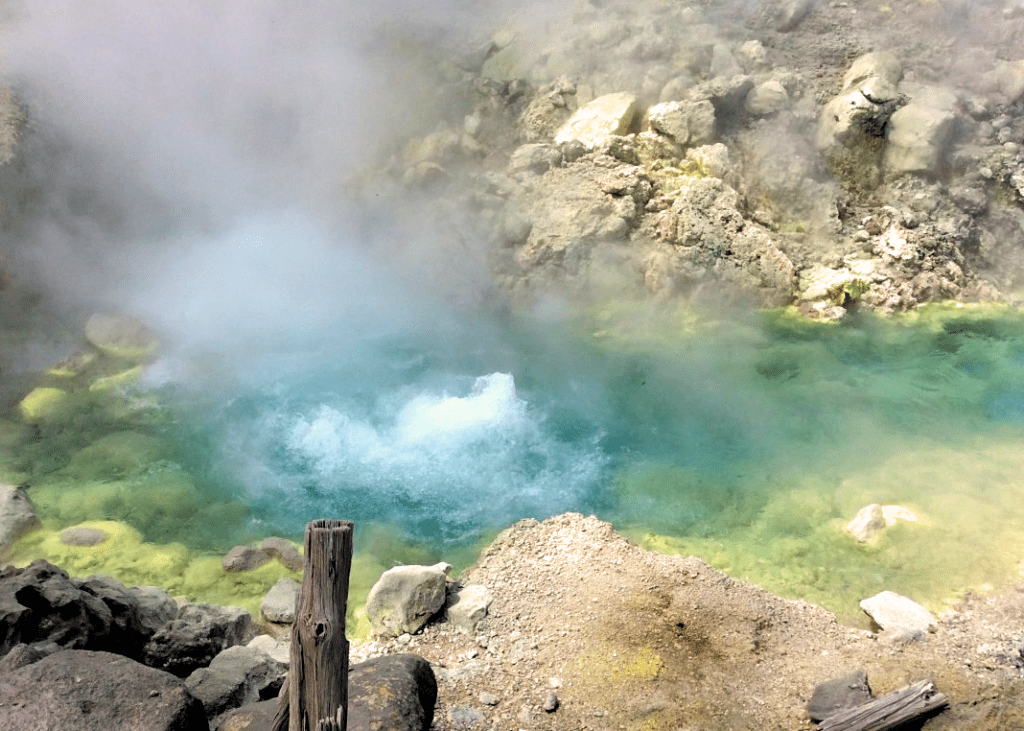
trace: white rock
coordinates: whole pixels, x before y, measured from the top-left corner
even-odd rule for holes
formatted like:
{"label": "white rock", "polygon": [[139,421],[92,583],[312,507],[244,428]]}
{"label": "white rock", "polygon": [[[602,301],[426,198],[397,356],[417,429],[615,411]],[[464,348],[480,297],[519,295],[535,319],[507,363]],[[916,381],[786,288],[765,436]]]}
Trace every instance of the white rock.
{"label": "white rock", "polygon": [[927,609],[907,598],[889,591],[884,591],[860,602],[860,607],[882,629],[892,637],[906,639],[923,639],[928,632],[935,632],[937,628],[936,620]]}
{"label": "white rock", "polygon": [[912,101],[895,112],[889,120],[884,160],[885,167],[891,176],[906,173],[921,173],[938,174],[941,170],[955,127],[957,116],[955,94],[941,87],[916,87],[913,92]]}
{"label": "white rock", "polygon": [[276,661],[286,666],[290,663],[290,641],[283,639],[276,639],[270,635],[262,634],[252,639],[246,646],[246,647],[260,651],[266,654]]}
{"label": "white rock", "polygon": [[715,123],[715,114],[713,104],[706,99],[698,102],[690,101],[667,102],[656,105],[649,110],[648,117],[651,129],[671,138],[679,145],[702,145],[710,143],[714,139]]}
{"label": "white rock", "polygon": [[858,542],[868,542],[887,526],[880,504],[871,504],[861,509],[850,523],[846,526],[846,531],[852,535]]}
{"label": "white rock", "polygon": [[430,567],[413,565],[395,567],[385,572],[371,590],[366,603],[367,616],[375,633],[380,636],[396,636],[406,632],[413,634],[420,630],[432,616],[445,605],[447,575],[452,567],[446,563],[440,563]]}
{"label": "white rock", "polygon": [[882,507],[882,514],[887,527],[892,527],[898,520],[902,520],[910,522],[918,522],[918,516],[907,508],[896,505],[888,505]]}
{"label": "white rock", "polygon": [[576,111],[554,137],[557,144],[578,140],[592,150],[610,135],[624,135],[628,133],[638,112],[637,100],[634,95],[626,92],[619,92],[600,96]]}
{"label": "white rock", "polygon": [[467,633],[475,632],[477,625],[487,614],[488,609],[494,598],[488,589],[484,585],[471,584],[449,595],[446,605],[446,612],[448,621]]}

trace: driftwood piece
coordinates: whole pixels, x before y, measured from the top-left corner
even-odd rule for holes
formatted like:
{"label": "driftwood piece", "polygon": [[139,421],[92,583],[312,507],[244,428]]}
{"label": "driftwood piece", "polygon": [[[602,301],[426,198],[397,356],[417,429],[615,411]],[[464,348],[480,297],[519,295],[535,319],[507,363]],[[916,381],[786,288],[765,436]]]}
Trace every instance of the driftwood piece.
{"label": "driftwood piece", "polygon": [[945,695],[937,691],[931,681],[923,680],[889,694],[883,697],[837,713],[823,720],[819,726],[819,731],[888,731],[904,724],[911,720],[932,714],[949,703]]}
{"label": "driftwood piece", "polygon": [[305,563],[303,581],[296,600],[296,618],[292,629],[290,666],[286,686],[282,688],[277,714],[272,727],[273,731],[345,731],[347,724],[348,664],[349,644],[345,634],[348,589],[353,547],[351,521],[318,520],[307,524],[304,542]]}

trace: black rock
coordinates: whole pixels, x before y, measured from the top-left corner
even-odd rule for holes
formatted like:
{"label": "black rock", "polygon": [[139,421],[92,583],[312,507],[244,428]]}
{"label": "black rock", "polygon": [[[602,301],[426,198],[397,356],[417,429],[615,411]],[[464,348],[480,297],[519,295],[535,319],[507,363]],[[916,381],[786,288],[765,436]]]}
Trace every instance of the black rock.
{"label": "black rock", "polygon": [[[436,680],[430,664],[421,657],[410,654],[400,654],[373,659],[350,667],[349,688],[348,731],[375,731],[381,729],[392,731],[428,731],[432,723],[437,694]],[[249,704],[225,715],[220,719],[220,728],[229,728],[233,731],[270,731],[280,701],[276,699]]]}
{"label": "black rock", "polygon": [[77,650],[63,650],[25,667],[6,674],[0,688],[3,731],[38,731],[42,729],[72,729],[82,731],[207,731],[209,727],[202,704],[189,693],[182,681],[167,673],[146,667],[128,658],[108,653]]}
{"label": "black rock", "polygon": [[165,670],[183,678],[200,668],[207,667],[218,654],[229,647],[246,643],[256,635],[252,616],[238,608],[225,608],[202,604],[192,604],[183,608],[178,618],[158,630],[144,647],[143,662],[151,667]]}
{"label": "black rock", "polygon": [[857,671],[845,677],[823,683],[816,687],[807,707],[809,717],[814,721],[820,721],[842,710],[860,705],[872,699],[872,694],[867,682],[867,677],[865,671]]}

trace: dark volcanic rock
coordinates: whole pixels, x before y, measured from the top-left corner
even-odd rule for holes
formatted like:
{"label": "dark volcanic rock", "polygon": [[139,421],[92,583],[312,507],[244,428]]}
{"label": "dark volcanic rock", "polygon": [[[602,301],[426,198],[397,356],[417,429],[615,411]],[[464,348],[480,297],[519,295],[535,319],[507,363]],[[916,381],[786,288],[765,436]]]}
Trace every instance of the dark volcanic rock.
{"label": "dark volcanic rock", "polygon": [[857,671],[845,677],[823,683],[816,687],[807,708],[809,717],[814,721],[820,721],[842,710],[854,707],[871,700],[872,696],[865,671]]}
{"label": "dark volcanic rock", "polygon": [[178,618],[161,628],[144,647],[144,662],[151,667],[162,669],[181,677],[186,677],[199,668],[208,666],[217,655],[226,648],[246,643],[256,635],[252,616],[240,609],[231,607],[225,608],[202,604],[193,604],[183,608]]}
{"label": "dark volcanic rock", "polygon": [[114,622],[112,612],[101,599],[78,588],[65,571],[43,560],[37,560],[24,570],[9,566],[0,571],[0,655],[6,654],[16,645],[52,641],[66,648],[83,649],[106,649]]}
{"label": "dark volcanic rock", "polygon": [[122,656],[101,652],[66,650],[51,655],[33,664],[7,674],[0,686],[0,701],[4,731],[39,731],[43,729],[71,729],[83,731],[208,731],[208,725],[202,704],[189,693],[183,682],[167,673],[149,668]]}
{"label": "dark volcanic rock", "polygon": [[349,677],[349,702],[348,731],[369,731],[373,729],[391,729],[395,731],[426,731],[430,728],[437,696],[436,679],[429,663],[421,657],[411,654],[399,654],[369,660],[351,667]]}
{"label": "dark volcanic rock", "polygon": [[[351,666],[349,677],[349,696],[348,731],[373,731],[381,728],[390,731],[427,731],[431,726],[437,695],[436,679],[430,665],[424,658],[410,654],[398,654],[374,659]],[[279,701],[275,699],[247,705],[224,716],[219,727],[219,731],[270,731]]]}

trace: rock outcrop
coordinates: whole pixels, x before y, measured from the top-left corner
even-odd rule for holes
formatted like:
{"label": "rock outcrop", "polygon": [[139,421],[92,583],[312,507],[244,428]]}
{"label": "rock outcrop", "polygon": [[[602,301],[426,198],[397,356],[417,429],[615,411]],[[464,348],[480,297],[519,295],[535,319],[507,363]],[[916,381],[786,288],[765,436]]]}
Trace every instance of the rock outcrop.
{"label": "rock outcrop", "polygon": [[66,650],[50,655],[39,661],[5,675],[0,687],[0,704],[4,731],[36,731],[40,729],[75,729],[79,731],[205,731],[209,728],[202,704],[190,694],[182,681],[168,673],[149,668],[123,656],[102,652]]}

